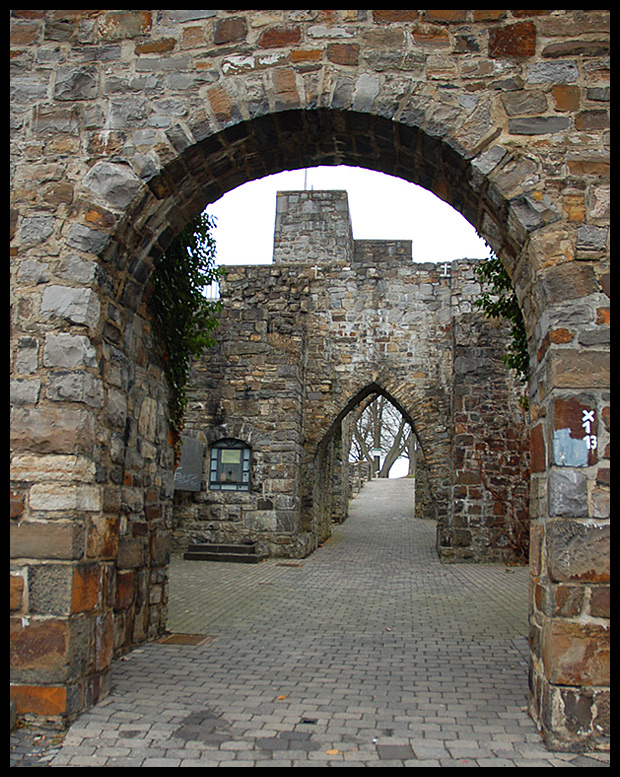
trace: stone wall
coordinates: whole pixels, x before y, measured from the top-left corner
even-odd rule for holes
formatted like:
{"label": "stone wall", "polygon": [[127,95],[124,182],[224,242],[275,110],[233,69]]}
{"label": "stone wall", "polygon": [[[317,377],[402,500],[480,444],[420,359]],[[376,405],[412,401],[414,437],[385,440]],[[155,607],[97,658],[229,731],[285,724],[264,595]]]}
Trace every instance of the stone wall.
{"label": "stone wall", "polygon": [[[500,358],[508,341],[507,328],[485,320],[472,304],[482,291],[474,276],[475,262],[463,260],[441,265],[412,263],[410,241],[353,241],[346,192],[278,192],[273,265],[229,267],[222,288],[223,309],[216,348],[206,354],[193,371],[186,431],[206,446],[201,492],[176,497],[174,536],[176,552],[185,550],[189,541],[230,542],[257,541],[261,552],[271,555],[306,555],[331,534],[331,523],[347,517],[349,444],[345,421],[364,398],[380,392],[390,397],[412,425],[422,445],[430,493],[423,501],[433,505],[438,523],[438,550],[445,561],[527,560],[527,502],[529,491],[529,445],[518,385]],[[208,487],[209,444],[223,438],[239,438],[252,447],[252,489],[250,494],[213,492]],[[520,531],[524,536],[517,554],[515,533]]]}
{"label": "stone wall", "polygon": [[[155,614],[165,601],[165,565],[150,567],[151,531],[166,543],[172,478],[163,463],[145,457],[152,494],[146,502],[138,464],[144,453],[138,421],[145,399],[163,416],[165,389],[143,310],[152,265],[179,231],[207,205],[236,186],[269,174],[321,164],[348,164],[378,170],[424,186],[458,209],[491,245],[510,274],[524,313],[530,348],[531,504],[532,712],[547,742],[556,747],[604,747],[608,736],[609,671],[608,641],[610,447],[609,442],[610,12],[604,9],[500,10],[15,10],[10,11],[11,85],[11,243],[12,533],[11,581],[14,673],[11,690],[19,712],[69,719],[104,694],[113,650],[108,649],[115,613],[117,527],[134,524],[145,550],[141,572],[155,586]],[[29,584],[41,567],[56,564],[77,595],[86,565],[95,565],[89,602],[45,611],[30,609]],[[597,438],[598,462],[578,465],[566,442],[586,435],[563,422],[562,404],[576,401],[596,414],[587,436]],[[44,359],[46,343],[61,334],[80,338],[87,360],[66,365],[62,379]],[[39,501],[36,494],[57,482],[81,497],[80,504]],[[118,481],[120,463],[126,460],[132,486]],[[22,543],[31,531],[43,532],[36,549]]]}

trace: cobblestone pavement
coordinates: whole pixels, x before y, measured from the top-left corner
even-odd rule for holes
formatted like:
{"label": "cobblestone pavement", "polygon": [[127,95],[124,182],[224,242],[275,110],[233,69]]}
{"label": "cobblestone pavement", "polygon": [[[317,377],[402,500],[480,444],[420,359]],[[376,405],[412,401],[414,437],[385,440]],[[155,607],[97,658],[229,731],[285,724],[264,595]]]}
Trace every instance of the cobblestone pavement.
{"label": "cobblestone pavement", "polygon": [[33,742],[35,753],[28,755],[28,743],[42,733],[24,728],[11,736],[11,766],[155,766],[304,767],[391,766],[609,766],[608,754],[584,755],[548,752],[527,712],[527,569],[495,565],[440,565],[434,550],[434,524],[413,519],[411,481],[372,481],[351,504],[351,516],[311,557],[299,561],[269,560],[258,565],[172,560],[169,627],[173,633],[199,635],[193,645],[152,643],[135,650],[114,664],[111,695],[75,722],[61,741]]}

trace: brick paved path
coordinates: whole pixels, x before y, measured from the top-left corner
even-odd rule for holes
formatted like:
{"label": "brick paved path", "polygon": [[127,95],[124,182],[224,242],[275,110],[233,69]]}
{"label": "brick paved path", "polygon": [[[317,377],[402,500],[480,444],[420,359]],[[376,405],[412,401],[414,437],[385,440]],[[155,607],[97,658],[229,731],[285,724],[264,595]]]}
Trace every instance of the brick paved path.
{"label": "brick paved path", "polygon": [[256,565],[172,560],[169,628],[174,632],[208,636],[202,645],[149,644],[115,663],[111,695],[72,725],[63,742],[37,764],[16,761],[12,765],[113,766],[609,766],[609,757],[547,752],[527,712],[527,570],[500,565],[440,566],[434,550],[434,524],[413,519],[411,480],[371,482],[351,504],[351,516],[314,555],[298,562],[272,560]]}

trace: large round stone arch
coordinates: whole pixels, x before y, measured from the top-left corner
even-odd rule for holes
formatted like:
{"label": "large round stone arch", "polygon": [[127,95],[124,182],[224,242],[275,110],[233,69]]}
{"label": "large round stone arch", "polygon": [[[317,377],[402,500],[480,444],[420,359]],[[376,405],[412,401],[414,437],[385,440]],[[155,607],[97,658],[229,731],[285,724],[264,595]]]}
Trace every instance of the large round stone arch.
{"label": "large round stone arch", "polygon": [[[12,11],[12,363],[12,692],[21,711],[69,719],[104,694],[114,650],[155,635],[162,628],[165,609],[166,538],[171,456],[166,446],[165,383],[153,353],[144,293],[153,262],[180,228],[209,202],[240,183],[280,169],[338,163],[360,164],[422,184],[460,210],[496,250],[512,277],[525,317],[531,352],[532,486],[531,708],[548,742],[557,747],[597,746],[608,730],[608,488],[609,484],[608,239],[608,12],[602,11],[42,11]],[[562,443],[567,437],[589,447],[584,456],[568,459]]]}

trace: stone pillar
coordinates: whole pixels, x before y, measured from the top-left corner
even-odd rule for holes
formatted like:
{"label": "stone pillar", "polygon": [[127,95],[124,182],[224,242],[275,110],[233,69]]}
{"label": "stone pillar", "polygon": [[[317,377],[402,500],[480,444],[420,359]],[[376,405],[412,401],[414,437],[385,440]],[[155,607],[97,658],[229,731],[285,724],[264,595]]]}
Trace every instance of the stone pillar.
{"label": "stone pillar", "polygon": [[[598,253],[581,248],[577,230],[576,260],[557,264],[546,271],[543,282],[548,306],[536,331],[537,349],[531,360],[531,523],[530,564],[531,608],[530,631],[531,659],[531,715],[537,720],[546,742],[551,749],[579,750],[609,747],[610,599],[610,525],[609,326],[609,286],[605,275],[596,276]],[[554,240],[529,247],[540,263],[549,257],[555,245],[569,245],[570,234],[558,231]]]}

